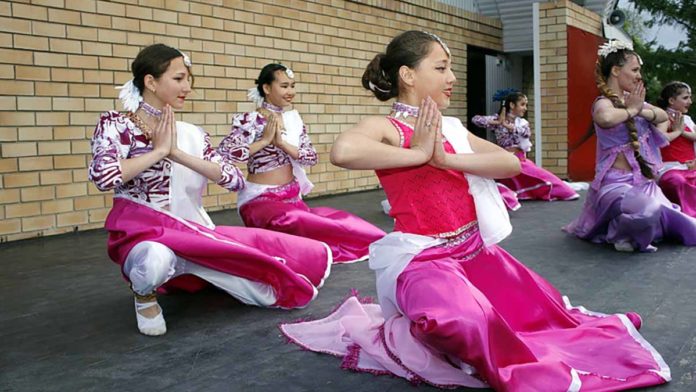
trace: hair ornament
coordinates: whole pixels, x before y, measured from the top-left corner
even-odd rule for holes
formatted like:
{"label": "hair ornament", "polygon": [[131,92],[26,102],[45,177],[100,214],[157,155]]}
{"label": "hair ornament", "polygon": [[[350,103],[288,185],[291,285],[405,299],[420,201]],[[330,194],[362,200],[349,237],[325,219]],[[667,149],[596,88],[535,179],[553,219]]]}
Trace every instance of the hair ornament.
{"label": "hair ornament", "polygon": [[257,107],[262,105],[261,104],[264,102],[264,98],[260,95],[257,85],[247,90],[247,97],[250,101],[255,103]]}
{"label": "hair ornament", "polygon": [[632,43],[628,43],[620,40],[613,39],[599,46],[598,55],[605,58],[610,54],[616,52],[620,50],[633,50],[633,46]]}
{"label": "hair ornament", "polygon": [[119,97],[121,101],[124,108],[125,109],[130,112],[134,112],[138,109],[140,105],[143,100],[142,96],[139,90],[133,82],[133,78],[121,86],[116,87],[115,89],[120,90]]}

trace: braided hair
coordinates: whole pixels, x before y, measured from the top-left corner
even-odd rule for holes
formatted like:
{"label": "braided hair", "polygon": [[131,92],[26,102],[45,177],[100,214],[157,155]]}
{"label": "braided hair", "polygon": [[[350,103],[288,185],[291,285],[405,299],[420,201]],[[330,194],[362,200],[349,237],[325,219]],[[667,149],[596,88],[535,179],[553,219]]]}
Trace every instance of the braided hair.
{"label": "braided hair", "polygon": [[[607,80],[613,67],[616,66],[621,67],[625,65],[631,56],[635,56],[639,58],[637,53],[629,49],[620,49],[601,57],[600,55],[596,63],[595,72],[596,83],[601,95],[609,99],[615,108],[626,109],[626,105],[622,102],[618,94],[610,89],[607,84]],[[639,165],[641,173],[645,178],[654,179],[654,174],[649,164],[640,153],[640,143],[637,129],[633,117],[629,117],[625,122],[627,128],[629,132],[630,144],[634,152],[634,156]]]}

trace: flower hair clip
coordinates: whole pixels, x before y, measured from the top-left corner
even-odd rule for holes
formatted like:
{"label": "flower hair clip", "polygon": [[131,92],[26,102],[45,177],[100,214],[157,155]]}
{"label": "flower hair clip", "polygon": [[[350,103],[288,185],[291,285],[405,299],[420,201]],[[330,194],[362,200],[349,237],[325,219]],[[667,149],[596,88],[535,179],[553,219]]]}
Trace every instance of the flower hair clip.
{"label": "flower hair clip", "polygon": [[143,100],[142,96],[138,88],[134,84],[132,79],[127,82],[121,86],[116,87],[117,90],[120,90],[119,97],[121,101],[124,108],[125,109],[130,112],[135,112],[139,108],[141,103]]}
{"label": "flower hair clip", "polygon": [[182,55],[184,64],[188,67],[190,68],[192,65],[192,63],[189,56],[180,50],[177,49],[180,53]]}
{"label": "flower hair clip", "polygon": [[606,57],[610,54],[616,52],[620,50],[633,50],[633,44],[622,41],[613,39],[599,46],[598,55],[602,57]]}
{"label": "flower hair clip", "polygon": [[260,94],[257,86],[255,86],[247,90],[247,98],[252,102],[254,102],[257,107],[261,106],[264,101],[264,99]]}

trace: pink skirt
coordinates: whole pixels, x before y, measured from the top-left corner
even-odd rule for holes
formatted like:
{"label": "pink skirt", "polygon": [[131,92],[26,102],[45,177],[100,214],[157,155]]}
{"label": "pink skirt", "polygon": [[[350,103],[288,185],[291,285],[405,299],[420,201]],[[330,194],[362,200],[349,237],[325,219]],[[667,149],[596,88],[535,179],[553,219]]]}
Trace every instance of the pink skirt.
{"label": "pink skirt", "polygon": [[288,184],[272,188],[243,205],[238,211],[246,226],[266,229],[281,232],[312,239],[326,243],[332,251],[334,263],[347,263],[365,260],[369,253],[369,245],[373,242],[382,238],[386,233],[377,227],[356,216],[346,212],[327,207],[309,208],[301,198],[299,184],[294,181]]}
{"label": "pink skirt", "polygon": [[[177,218],[170,214],[150,208],[143,204],[126,199],[117,197],[104,225],[108,233],[108,254],[113,261],[122,266],[130,250],[141,241],[154,241],[169,247],[175,254],[191,262],[222,272],[270,285],[274,290],[277,301],[273,306],[284,308],[305,307],[316,295],[330,272],[331,260],[330,250],[321,242],[266,230],[239,227],[219,226],[212,230],[192,222]],[[162,290],[177,289],[195,291],[208,285],[193,275],[184,275],[166,282]]]}
{"label": "pink skirt", "polygon": [[634,313],[607,315],[572,306],[553,286],[496,245],[484,249],[480,236],[476,233],[460,243],[429,248],[418,254],[398,277],[396,294],[402,313],[384,320],[379,305],[362,304],[353,296],[327,318],[314,321],[280,325],[282,332],[293,342],[309,350],[332,354],[343,358],[342,368],[376,374],[390,374],[406,378],[413,382],[425,382],[440,387],[491,387],[497,391],[615,391],[661,384],[670,380],[670,370],[660,355],[639,333],[640,317]]}
{"label": "pink skirt", "polygon": [[666,171],[660,178],[659,185],[666,197],[674,203],[679,205],[683,213],[696,218],[696,170],[682,170],[675,169]]}
{"label": "pink skirt", "polygon": [[516,152],[515,155],[520,160],[521,166],[521,173],[513,178],[503,179],[496,180],[509,188],[515,192],[519,200],[542,200],[546,201],[565,200],[575,200],[580,196],[568,185],[552,173],[535,165],[531,160],[526,159],[524,152]]}

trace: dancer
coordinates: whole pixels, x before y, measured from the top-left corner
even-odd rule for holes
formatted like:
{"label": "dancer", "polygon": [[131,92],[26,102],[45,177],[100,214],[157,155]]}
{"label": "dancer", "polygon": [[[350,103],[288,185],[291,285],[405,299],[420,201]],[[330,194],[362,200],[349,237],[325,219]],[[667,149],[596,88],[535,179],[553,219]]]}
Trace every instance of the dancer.
{"label": "dancer", "polygon": [[687,114],[692,101],[690,86],[682,82],[675,81],[665,85],[658,100],[658,106],[666,110],[669,116],[669,121],[659,124],[658,128],[665,133],[671,144],[660,149],[664,165],[660,173],[658,184],[669,200],[679,205],[685,214],[696,218],[696,127],[690,116]]}
{"label": "dancer", "polygon": [[246,226],[262,228],[292,234],[325,242],[332,249],[334,263],[347,263],[365,260],[368,256],[369,244],[383,237],[384,231],[352,214],[327,207],[309,208],[302,199],[313,187],[302,166],[314,166],[317,162],[317,153],[312,145],[301,117],[297,110],[289,110],[295,96],[295,74],[283,64],[271,63],[262,69],[254,87],[249,92],[249,97],[260,107],[255,111],[234,116],[231,133],[223,140],[218,148],[220,154],[233,161],[247,163],[249,175],[244,189],[240,191],[237,204],[238,210]]}
{"label": "dancer", "polygon": [[516,193],[519,200],[575,200],[580,196],[567,184],[550,172],[537,166],[531,161],[526,158],[526,154],[531,148],[529,121],[523,118],[527,110],[527,97],[519,91],[511,90],[505,90],[505,97],[496,97],[502,101],[499,115],[484,116],[478,115],[473,117],[472,121],[475,125],[494,131],[498,145],[512,153],[520,160],[522,171],[519,175],[509,179],[499,179],[498,181]]}
{"label": "dancer", "polygon": [[551,285],[495,244],[511,232],[507,214],[492,178],[518,175],[520,161],[500,147],[471,135],[457,118],[440,116],[439,110],[447,108],[455,81],[451,68],[451,56],[445,44],[434,35],[419,31],[406,31],[393,39],[384,54],[377,54],[363,74],[363,85],[382,101],[397,98],[388,117],[369,117],[339,136],[332,149],[332,162],[351,169],[375,169],[396,217],[395,231],[371,246],[370,267],[376,271],[380,305],[363,304],[353,296],[326,319],[280,326],[287,338],[307,349],[344,357],[342,368],[379,374],[392,374],[442,387],[491,387],[499,391],[566,391],[617,390],[660,384],[670,380],[669,369],[660,356],[637,331],[641,321],[637,314],[604,315],[573,306]]}
{"label": "dancer", "polygon": [[696,245],[696,219],[682,213],[665,197],[654,179],[661,165],[659,149],[667,144],[665,137],[653,125],[668,120],[667,114],[661,109],[644,102],[645,92],[641,76],[641,59],[628,46],[620,41],[611,41],[600,47],[595,74],[600,94],[592,106],[592,116],[597,137],[597,160],[594,179],[591,185],[580,216],[563,229],[583,239],[599,243],[605,242],[613,244],[617,251],[629,251],[653,252],[657,250],[653,243],[666,239],[674,239],[688,245]]}
{"label": "dancer", "polygon": [[132,63],[133,79],[124,85],[120,94],[126,113],[111,111],[102,114],[92,139],[93,160],[89,168],[89,178],[102,191],[115,190],[113,205],[104,225],[109,233],[108,252],[112,260],[121,266],[124,278],[129,281],[135,296],[136,319],[140,332],[146,335],[160,335],[166,333],[166,324],[155,294],[177,288],[193,291],[212,283],[246,304],[290,308],[305,306],[314,298],[330,271],[331,251],[321,242],[263,230],[220,226],[216,227],[202,207],[201,196],[209,179],[230,190],[240,190],[244,185],[242,174],[228,159],[217,154],[210,144],[208,134],[198,127],[188,123],[175,121],[173,109],[181,109],[191,89],[190,59],[177,49],[161,44],[155,44],[142,49]]}

